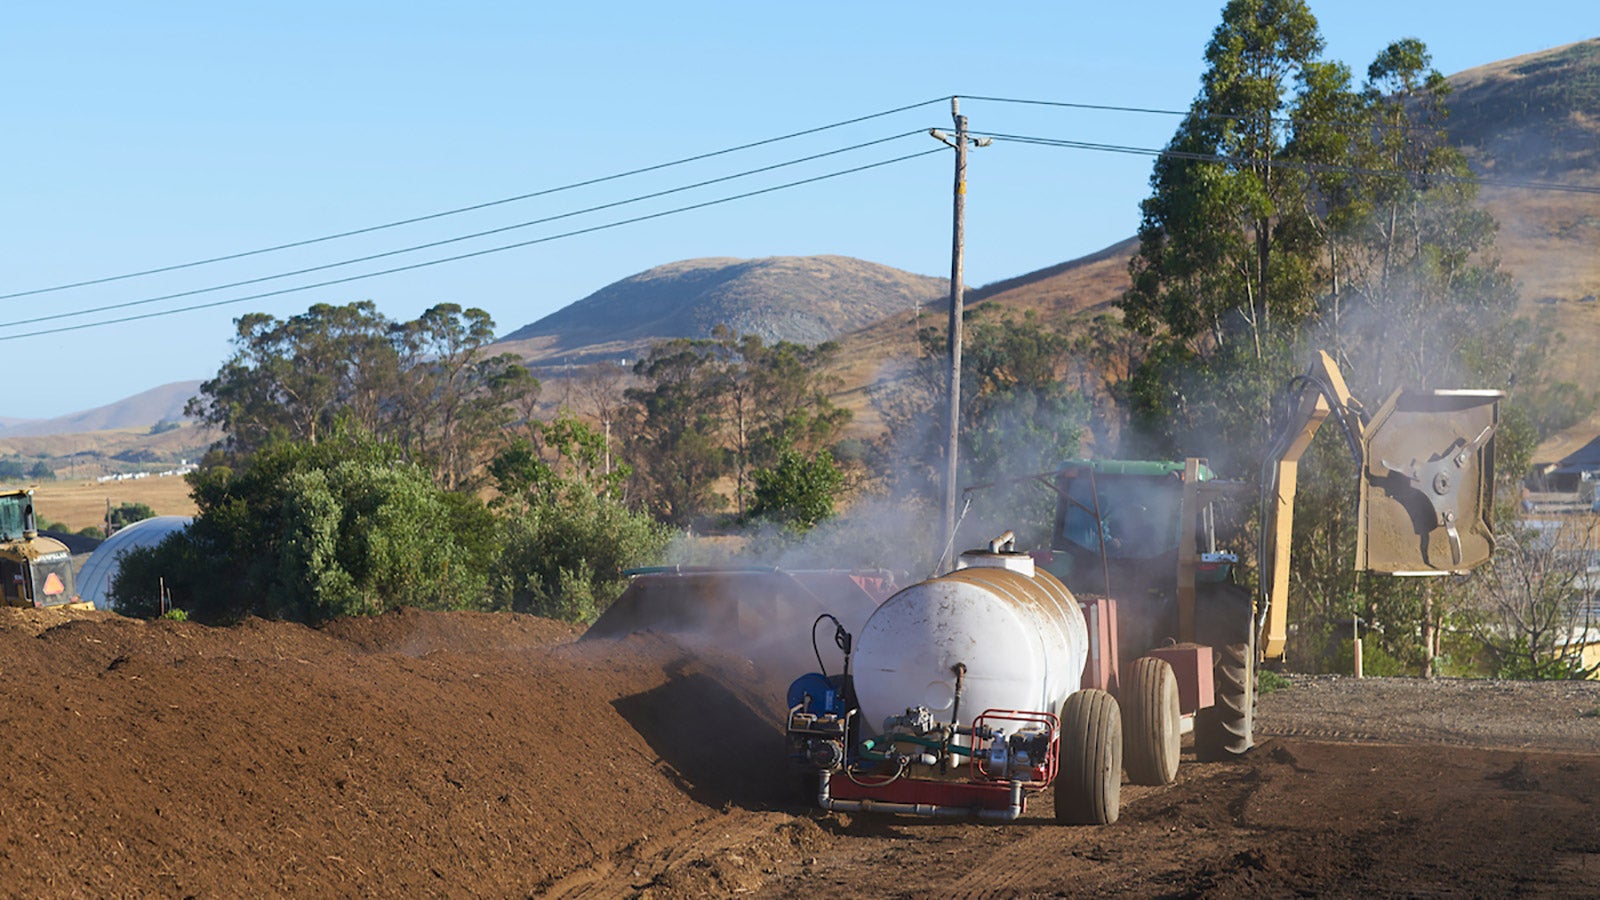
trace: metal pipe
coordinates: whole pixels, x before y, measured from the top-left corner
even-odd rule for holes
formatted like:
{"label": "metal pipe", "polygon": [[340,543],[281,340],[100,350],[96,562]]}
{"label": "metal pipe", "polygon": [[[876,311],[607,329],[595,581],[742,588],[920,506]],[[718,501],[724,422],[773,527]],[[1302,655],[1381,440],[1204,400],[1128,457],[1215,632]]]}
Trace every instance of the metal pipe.
{"label": "metal pipe", "polygon": [[964,680],[967,670],[965,663],[958,662],[950,668],[955,675],[954,695],[950,728],[945,734],[941,749],[941,771],[948,774],[952,738],[959,725],[959,711],[964,688]]}
{"label": "metal pipe", "polygon": [[1104,580],[1105,596],[1112,597],[1112,589],[1110,577],[1108,555],[1106,545],[1105,525],[1100,506],[1095,468],[1092,464],[1089,468],[1089,479],[1096,533]]}
{"label": "metal pipe", "polygon": [[831,797],[831,772],[821,772],[817,802],[819,807],[830,812],[869,812],[913,815],[930,818],[965,818],[975,816],[982,821],[1015,821],[1021,817],[1023,810],[1023,782],[1014,780],[1009,783],[1010,794],[1008,807],[1004,809],[979,809],[923,804],[877,801],[869,799],[851,800],[838,800]]}

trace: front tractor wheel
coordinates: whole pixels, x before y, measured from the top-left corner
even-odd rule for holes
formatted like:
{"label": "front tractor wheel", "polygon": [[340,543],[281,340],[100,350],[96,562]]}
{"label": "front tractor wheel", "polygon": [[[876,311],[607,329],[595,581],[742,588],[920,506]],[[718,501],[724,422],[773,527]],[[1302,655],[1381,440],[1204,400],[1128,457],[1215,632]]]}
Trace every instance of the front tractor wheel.
{"label": "front tractor wheel", "polygon": [[1140,785],[1166,785],[1174,782],[1179,768],[1181,717],[1179,694],[1175,674],[1167,661],[1153,657],[1141,657],[1134,662],[1123,698],[1124,758],[1130,782]]}
{"label": "front tractor wheel", "polygon": [[1117,702],[1109,693],[1094,689],[1083,689],[1069,696],[1063,705],[1060,718],[1061,732],[1057,777],[1055,783],[1055,811],[1057,821],[1063,824],[1101,825],[1114,823],[1119,816],[1122,755],[1121,718]]}

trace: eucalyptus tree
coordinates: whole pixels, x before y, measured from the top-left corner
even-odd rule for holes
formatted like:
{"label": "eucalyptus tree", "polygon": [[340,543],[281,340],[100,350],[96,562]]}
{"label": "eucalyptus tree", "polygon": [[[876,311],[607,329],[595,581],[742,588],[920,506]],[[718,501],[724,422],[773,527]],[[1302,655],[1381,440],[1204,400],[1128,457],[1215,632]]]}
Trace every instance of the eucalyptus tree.
{"label": "eucalyptus tree", "polygon": [[265,313],[250,313],[237,319],[233,353],[186,407],[186,413],[222,430],[229,453],[242,457],[276,440],[319,442],[341,420],[402,447],[408,458],[428,466],[445,488],[465,486],[502,441],[505,427],[518,401],[537,392],[538,383],[516,357],[487,351],[494,338],[492,321],[484,311],[447,303],[433,306],[414,321],[396,322],[379,313],[371,301],[341,305],[317,304],[283,321]]}
{"label": "eucalyptus tree", "polygon": [[1340,79],[1317,59],[1324,46],[1315,18],[1303,0],[1231,0],[1206,49],[1201,90],[1151,174],[1152,195],[1143,202],[1139,250],[1131,266],[1133,285],[1119,304],[1133,327],[1186,345],[1203,356],[1236,340],[1245,342],[1252,356],[1263,358],[1274,324],[1293,327],[1315,309],[1315,262],[1318,245],[1305,198],[1309,179],[1298,167],[1292,114],[1300,107],[1327,103],[1329,93],[1343,89]]}
{"label": "eucalyptus tree", "polygon": [[629,390],[627,458],[634,464],[634,477],[640,499],[655,517],[676,527],[690,527],[703,517],[720,511],[727,501],[715,491],[715,482],[727,473],[731,456],[726,448],[713,341],[681,338],[655,344],[633,369],[642,384]]}
{"label": "eucalyptus tree", "polygon": [[245,455],[275,438],[315,442],[326,435],[339,415],[350,415],[368,431],[380,431],[387,416],[387,400],[395,390],[399,356],[389,338],[390,320],[378,313],[372,301],[343,305],[315,304],[305,312],[283,320],[264,313],[248,313],[235,321],[234,351],[213,378],[201,383],[200,394],[189,401],[184,413],[224,432],[228,450]]}
{"label": "eucalyptus tree", "polygon": [[484,310],[447,303],[434,306],[413,321],[391,326],[391,336],[401,356],[399,387],[395,400],[398,438],[418,458],[430,461],[440,481],[447,489],[469,484],[485,460],[503,443],[502,438],[522,398],[538,392],[538,383],[515,354],[491,354],[487,349],[494,339],[494,322]]}
{"label": "eucalyptus tree", "polygon": [[1318,166],[1339,161],[1340,144],[1325,127],[1324,113],[1351,105],[1348,69],[1320,59],[1324,44],[1315,18],[1303,0],[1231,0],[1205,50],[1206,68],[1198,95],[1151,173],[1151,195],[1141,204],[1140,248],[1130,264],[1132,285],[1119,302],[1126,325],[1149,340],[1146,354],[1126,387],[1131,429],[1129,445],[1150,454],[1206,456],[1232,475],[1252,467],[1267,439],[1262,418],[1274,391],[1293,370],[1292,342],[1301,326],[1318,313],[1326,238],[1311,174]]}

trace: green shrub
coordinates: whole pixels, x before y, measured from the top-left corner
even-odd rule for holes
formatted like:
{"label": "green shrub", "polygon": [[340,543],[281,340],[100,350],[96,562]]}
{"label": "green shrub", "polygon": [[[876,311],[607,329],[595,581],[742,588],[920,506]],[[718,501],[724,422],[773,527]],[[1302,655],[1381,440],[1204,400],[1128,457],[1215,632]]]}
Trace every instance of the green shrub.
{"label": "green shrub", "polygon": [[493,592],[499,607],[572,622],[590,623],[619,596],[629,582],[622,570],[660,562],[672,532],[646,515],[632,511],[617,500],[570,484],[566,489],[531,500],[522,509],[510,512],[500,525],[502,554],[493,574]]}
{"label": "green shrub", "polygon": [[238,462],[237,468],[212,467],[190,477],[200,514],[187,530],[170,535],[160,546],[129,552],[110,591],[119,610],[136,615],[157,615],[156,586],[164,580],[175,602],[204,620],[231,620],[247,615],[315,622],[342,615],[378,613],[403,606],[440,609],[487,608],[489,574],[496,555],[494,518],[476,498],[439,489],[427,471],[403,461],[398,448],[358,432],[341,432],[316,444],[275,442]]}
{"label": "green shrub", "polygon": [[108,512],[108,518],[113,529],[124,527],[129,524],[156,516],[155,510],[147,504],[136,502],[132,503],[123,503]]}
{"label": "green shrub", "polygon": [[1257,694],[1268,694],[1276,691],[1290,688],[1292,684],[1287,678],[1277,672],[1267,669],[1259,669],[1257,675]]}
{"label": "green shrub", "polygon": [[809,459],[791,447],[782,450],[774,467],[753,470],[754,492],[750,517],[773,521],[799,531],[807,531],[833,515],[835,498],[843,485],[843,472],[826,449]]}
{"label": "green shrub", "polygon": [[[1370,677],[1388,677],[1418,674],[1409,670],[1406,665],[1381,647],[1376,640],[1363,640],[1363,675]],[[1349,638],[1340,642],[1338,650],[1334,657],[1332,671],[1341,674],[1349,674],[1354,672],[1353,643]]]}

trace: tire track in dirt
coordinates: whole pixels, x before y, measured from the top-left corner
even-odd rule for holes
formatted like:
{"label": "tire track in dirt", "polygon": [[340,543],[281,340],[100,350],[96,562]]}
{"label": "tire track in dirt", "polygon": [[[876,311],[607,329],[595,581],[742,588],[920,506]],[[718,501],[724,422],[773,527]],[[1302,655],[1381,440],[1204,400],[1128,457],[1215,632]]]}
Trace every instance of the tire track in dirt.
{"label": "tire track in dirt", "polygon": [[734,810],[699,821],[692,827],[661,838],[647,835],[627,847],[538,889],[541,896],[566,900],[593,900],[623,896],[662,898],[716,896],[753,892],[765,886],[783,866],[802,861],[826,843],[821,829],[813,822],[784,813]]}

